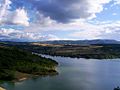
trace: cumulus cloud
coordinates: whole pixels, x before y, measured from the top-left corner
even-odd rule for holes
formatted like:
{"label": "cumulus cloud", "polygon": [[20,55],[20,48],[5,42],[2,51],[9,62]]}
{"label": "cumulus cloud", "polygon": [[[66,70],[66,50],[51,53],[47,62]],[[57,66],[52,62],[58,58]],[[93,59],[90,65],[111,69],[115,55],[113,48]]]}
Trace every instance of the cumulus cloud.
{"label": "cumulus cloud", "polygon": [[12,20],[10,21],[14,24],[22,25],[29,26],[29,19],[27,15],[27,13],[23,7],[22,9],[20,8],[18,9],[16,9],[13,13]]}
{"label": "cumulus cloud", "polygon": [[46,17],[50,17],[51,19],[56,21],[59,22],[66,23],[74,20],[75,19],[79,19],[77,18],[84,19],[89,19],[94,18],[96,17],[96,13],[99,13],[103,11],[103,6],[113,0],[29,0],[29,2],[26,0],[11,0],[14,4],[18,4],[15,6],[22,7],[23,7],[24,3],[30,3],[31,5],[31,7],[35,8],[38,12],[42,14]]}
{"label": "cumulus cloud", "polygon": [[[40,3],[44,1],[43,0],[39,0],[41,1],[37,1],[36,4],[38,11],[42,12],[45,16],[50,16],[50,18],[59,22],[66,22],[70,21],[74,19],[78,19],[79,18],[84,19],[93,18],[97,16],[94,14],[99,13],[102,11],[103,11],[103,5],[110,2],[112,0],[54,0],[50,2],[47,2],[47,4]],[[42,4],[44,5],[41,5]]]}
{"label": "cumulus cloud", "polygon": [[15,10],[11,11],[12,10],[8,10],[10,9],[10,4],[13,3],[9,0],[3,0],[3,2],[1,2],[0,9],[0,24],[11,24],[18,25],[29,26],[29,18],[27,14],[27,11],[23,8],[19,8]]}
{"label": "cumulus cloud", "polygon": [[52,39],[58,40],[57,36],[49,34],[50,35],[41,35],[41,33],[33,33],[25,32],[17,30],[11,29],[1,29],[0,32],[0,40],[13,41],[37,41],[50,40],[54,40]]}
{"label": "cumulus cloud", "polygon": [[[95,14],[100,13],[104,10],[110,9],[107,6],[107,9],[104,8],[104,5],[109,3],[113,1],[115,6],[115,4],[120,4],[120,0],[29,0],[29,3],[28,0],[3,0],[1,4],[0,5],[0,24],[12,25],[29,26],[24,28],[26,29],[22,31],[11,29],[1,29],[0,32],[0,39],[13,40],[26,40],[30,41],[36,40],[34,41],[45,40],[57,40],[61,39],[52,34],[48,34],[44,35],[40,34],[43,32],[52,31],[52,32],[61,31],[68,31],[68,33],[66,36],[66,38],[70,39],[67,37],[68,35],[72,40],[72,38],[81,39],[96,39],[100,38],[115,39],[119,39],[120,23],[118,22],[106,22],[108,21],[102,22],[94,22],[96,21],[91,22],[89,21],[94,19],[92,18],[97,18]],[[117,16],[118,13],[114,12],[116,13],[112,13],[112,15]],[[33,18],[31,19],[30,16],[35,18]],[[34,11],[31,13],[32,9]],[[71,33],[69,33],[69,32],[73,32]]]}
{"label": "cumulus cloud", "polygon": [[[39,17],[41,17],[41,15],[47,19],[52,19],[50,20],[55,21],[61,23],[68,23],[73,21],[77,19],[91,19],[96,17],[96,14],[102,12],[104,9],[104,5],[112,1],[113,0],[29,0],[29,2],[26,0],[5,0],[5,1],[1,7],[0,12],[2,12],[1,15],[1,17],[4,17],[3,16],[8,19],[4,20],[2,21],[5,21],[9,20],[9,23],[17,24],[21,24],[27,26],[29,26],[29,21],[28,12],[22,7],[30,6],[26,8],[29,9],[30,9],[35,10],[34,15],[36,14],[38,15],[36,12],[40,12],[39,13]],[[16,10],[13,10],[11,14],[11,11],[7,9],[11,8],[10,7],[10,4],[11,5],[16,7]],[[36,16],[36,20],[43,22],[41,18],[37,18]],[[114,2],[119,2],[119,0],[114,0]],[[44,22],[44,24],[49,24],[48,22]],[[14,20],[10,20],[11,16],[13,19]],[[29,11],[31,10],[27,10]],[[2,18],[0,19],[2,20]],[[35,9],[32,9],[33,8]]]}

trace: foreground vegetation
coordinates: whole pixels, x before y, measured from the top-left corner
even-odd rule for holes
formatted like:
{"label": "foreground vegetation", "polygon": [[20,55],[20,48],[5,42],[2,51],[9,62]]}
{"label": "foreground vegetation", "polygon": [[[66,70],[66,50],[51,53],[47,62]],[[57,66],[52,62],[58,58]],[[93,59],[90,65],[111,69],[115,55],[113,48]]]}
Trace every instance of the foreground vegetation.
{"label": "foreground vegetation", "polygon": [[30,52],[25,51],[20,49],[18,49],[14,47],[9,47],[1,45],[0,48],[0,80],[15,80],[32,75],[44,75],[53,74],[57,74],[56,70],[55,72],[55,67],[56,67],[58,63],[57,62],[50,59],[48,59],[35,55]]}

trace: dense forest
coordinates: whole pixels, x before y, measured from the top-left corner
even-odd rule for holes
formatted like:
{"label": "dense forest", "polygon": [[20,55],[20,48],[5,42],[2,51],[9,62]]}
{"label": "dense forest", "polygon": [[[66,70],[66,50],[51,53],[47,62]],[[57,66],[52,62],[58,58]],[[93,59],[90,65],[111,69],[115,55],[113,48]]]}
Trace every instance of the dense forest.
{"label": "dense forest", "polygon": [[0,48],[0,80],[11,80],[20,79],[17,77],[19,77],[23,78],[20,76],[30,75],[30,74],[33,75],[44,75],[53,74],[57,74],[56,69],[55,71],[55,67],[56,67],[58,63],[57,62],[50,59],[43,58],[43,57],[32,54],[32,52],[25,51],[21,49],[17,49],[16,47],[9,47],[1,45]]}

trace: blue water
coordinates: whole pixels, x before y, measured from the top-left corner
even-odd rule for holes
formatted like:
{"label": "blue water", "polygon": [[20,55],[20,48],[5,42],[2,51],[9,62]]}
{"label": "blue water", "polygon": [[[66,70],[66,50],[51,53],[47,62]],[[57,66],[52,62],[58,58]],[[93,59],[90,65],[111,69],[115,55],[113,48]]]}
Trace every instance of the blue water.
{"label": "blue water", "polygon": [[70,58],[62,57],[58,57],[46,56],[45,54],[45,57],[51,58],[57,61],[58,61],[59,65],[57,68],[57,70],[59,73],[59,75],[53,76],[41,77],[37,78],[33,78],[26,80],[22,82],[12,83],[7,83],[7,82],[2,85],[8,90],[113,90],[114,87],[119,86],[120,86],[120,61],[119,59],[107,60],[84,59]]}

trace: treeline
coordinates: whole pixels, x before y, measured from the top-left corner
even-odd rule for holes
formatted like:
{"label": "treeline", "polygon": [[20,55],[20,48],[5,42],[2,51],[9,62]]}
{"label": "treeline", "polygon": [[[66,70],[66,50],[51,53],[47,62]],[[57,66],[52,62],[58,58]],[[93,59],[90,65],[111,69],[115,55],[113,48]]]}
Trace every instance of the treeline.
{"label": "treeline", "polygon": [[96,59],[109,59],[120,58],[120,45],[118,44],[105,44],[89,45],[63,45],[60,47],[61,46],[57,47],[57,45],[55,48],[54,44],[52,47],[51,45],[49,46],[32,45],[31,45],[30,44],[28,45],[17,45],[17,47],[30,51],[43,54],[46,54],[54,56],[58,56],[71,57],[83,58]]}
{"label": "treeline", "polygon": [[16,76],[15,75],[16,72],[20,72],[25,73],[36,75],[40,75],[55,74],[57,73],[55,69],[55,67],[56,67],[58,63],[56,61],[49,59],[44,58],[33,54],[31,52],[25,51],[21,49],[16,49],[18,48],[12,47],[0,46],[0,80],[11,80],[15,79]]}

